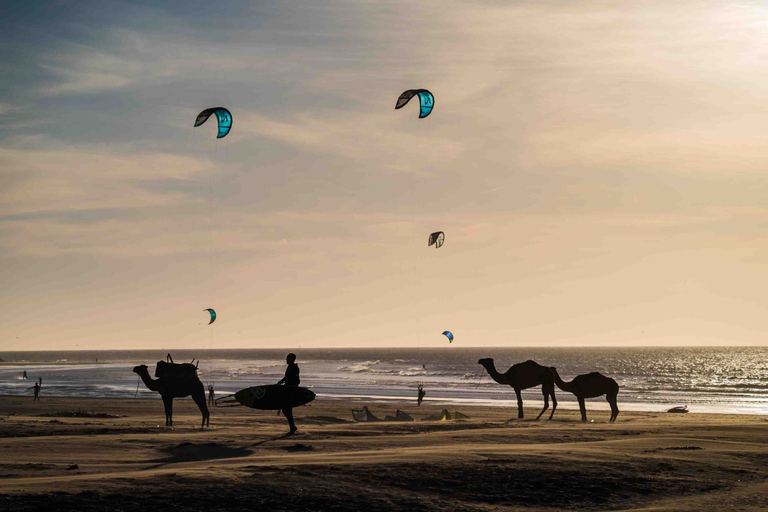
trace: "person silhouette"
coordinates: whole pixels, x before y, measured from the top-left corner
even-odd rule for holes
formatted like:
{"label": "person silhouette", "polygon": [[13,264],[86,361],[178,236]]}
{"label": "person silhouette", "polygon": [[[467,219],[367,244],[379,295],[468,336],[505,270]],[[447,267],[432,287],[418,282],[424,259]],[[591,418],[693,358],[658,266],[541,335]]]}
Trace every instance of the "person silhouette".
{"label": "person silhouette", "polygon": [[426,393],[423,388],[423,384],[419,382],[418,387],[418,393],[417,406],[420,406],[426,394]]}
{"label": "person silhouette", "polygon": [[22,379],[27,380],[28,378],[26,370],[24,370],[22,374]]}
{"label": "person silhouette", "polygon": [[[286,362],[288,366],[286,369],[284,377],[277,383],[278,385],[293,386],[299,386],[300,382],[300,376],[299,378],[300,371],[299,366],[295,363],[296,355],[292,353],[289,353],[286,358]],[[287,419],[290,429],[287,435],[293,435],[297,430],[294,421],[291,407],[281,409],[283,414]]]}
{"label": "person silhouette", "polygon": [[213,383],[208,385],[207,390],[208,388],[208,401],[209,405],[215,405],[214,395],[215,397],[215,395]]}
{"label": "person silhouette", "polygon": [[31,387],[27,389],[34,389],[34,394],[33,401],[40,401],[40,396],[39,398],[40,391],[42,384],[42,379],[40,378],[39,382],[37,382]]}

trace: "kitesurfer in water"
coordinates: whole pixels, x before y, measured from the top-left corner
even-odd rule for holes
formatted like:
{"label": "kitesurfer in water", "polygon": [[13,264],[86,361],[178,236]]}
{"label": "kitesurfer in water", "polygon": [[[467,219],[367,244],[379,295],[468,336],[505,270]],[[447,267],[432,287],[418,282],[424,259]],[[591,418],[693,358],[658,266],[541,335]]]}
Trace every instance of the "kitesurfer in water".
{"label": "kitesurfer in water", "polygon": [[208,401],[209,405],[214,406],[215,404],[214,396],[215,396],[214,388],[213,384],[209,384],[207,388],[208,390]]}
{"label": "kitesurfer in water", "polygon": [[25,380],[29,379],[28,378],[26,370],[24,370],[22,375],[22,379]]}
{"label": "kitesurfer in water", "polygon": [[[295,363],[296,359],[296,355],[293,353],[289,353],[286,358],[287,366],[284,377],[276,384],[288,386],[299,386],[300,382],[300,376],[299,378],[300,371],[299,366]],[[297,430],[293,418],[292,409],[291,407],[282,409],[282,413],[284,414],[288,421],[290,429],[288,435],[294,434]]]}
{"label": "kitesurfer in water", "polygon": [[426,393],[423,388],[423,384],[419,382],[418,387],[418,395],[417,406],[420,406],[426,394]]}

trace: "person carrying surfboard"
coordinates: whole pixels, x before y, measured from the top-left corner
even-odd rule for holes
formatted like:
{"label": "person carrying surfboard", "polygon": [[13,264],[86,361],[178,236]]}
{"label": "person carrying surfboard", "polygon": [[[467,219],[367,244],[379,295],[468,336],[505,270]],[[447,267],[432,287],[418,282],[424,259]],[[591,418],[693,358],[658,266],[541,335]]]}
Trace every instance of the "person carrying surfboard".
{"label": "person carrying surfboard", "polygon": [[[284,377],[277,383],[278,385],[293,386],[299,386],[300,382],[300,376],[299,378],[300,371],[299,367],[295,362],[297,356],[293,353],[289,353],[286,358],[287,368]],[[290,429],[288,435],[294,434],[297,430],[294,421],[291,407],[287,408],[283,408],[282,411],[283,415],[287,418]]]}

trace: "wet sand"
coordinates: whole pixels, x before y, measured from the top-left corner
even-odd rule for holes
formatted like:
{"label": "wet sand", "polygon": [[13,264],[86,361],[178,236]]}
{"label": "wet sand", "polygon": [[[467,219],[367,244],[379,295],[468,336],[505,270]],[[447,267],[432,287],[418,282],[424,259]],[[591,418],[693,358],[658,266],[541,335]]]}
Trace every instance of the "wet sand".
{"label": "wet sand", "polygon": [[[508,420],[517,413],[509,409],[462,407],[470,419],[457,421],[353,423],[350,410],[361,402],[321,399],[294,411],[299,433],[286,438],[287,422],[274,412],[240,408],[212,409],[211,428],[200,430],[200,414],[190,399],[175,400],[173,429],[165,427],[161,400],[47,399],[34,403],[30,397],[0,397],[0,510],[144,510],[148,508],[185,511],[210,510],[350,510],[612,510],[768,510],[768,418],[762,416],[623,412],[616,423],[609,424],[607,411],[592,411],[590,423],[582,424],[577,410],[558,410],[553,421],[534,421],[538,410],[526,409],[526,420]],[[376,416],[393,415],[398,408],[418,419],[438,412],[443,408],[427,404],[417,408],[414,402],[367,403]]]}

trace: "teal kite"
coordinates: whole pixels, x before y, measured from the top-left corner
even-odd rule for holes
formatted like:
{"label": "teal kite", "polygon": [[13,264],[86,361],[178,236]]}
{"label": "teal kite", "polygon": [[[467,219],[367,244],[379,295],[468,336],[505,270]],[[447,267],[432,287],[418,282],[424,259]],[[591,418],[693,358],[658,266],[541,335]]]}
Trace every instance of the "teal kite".
{"label": "teal kite", "polygon": [[425,89],[411,89],[403,92],[399,97],[396,104],[395,109],[399,109],[405,106],[414,96],[418,95],[420,102],[420,111],[419,118],[425,118],[430,114],[434,106],[434,97],[431,92]]}
{"label": "teal kite", "polygon": [[216,107],[214,108],[209,108],[202,111],[197,117],[194,126],[197,127],[205,123],[211,115],[215,114],[218,121],[218,133],[217,138],[222,138],[226,136],[231,129],[233,121],[232,115],[226,108],[220,107]]}

